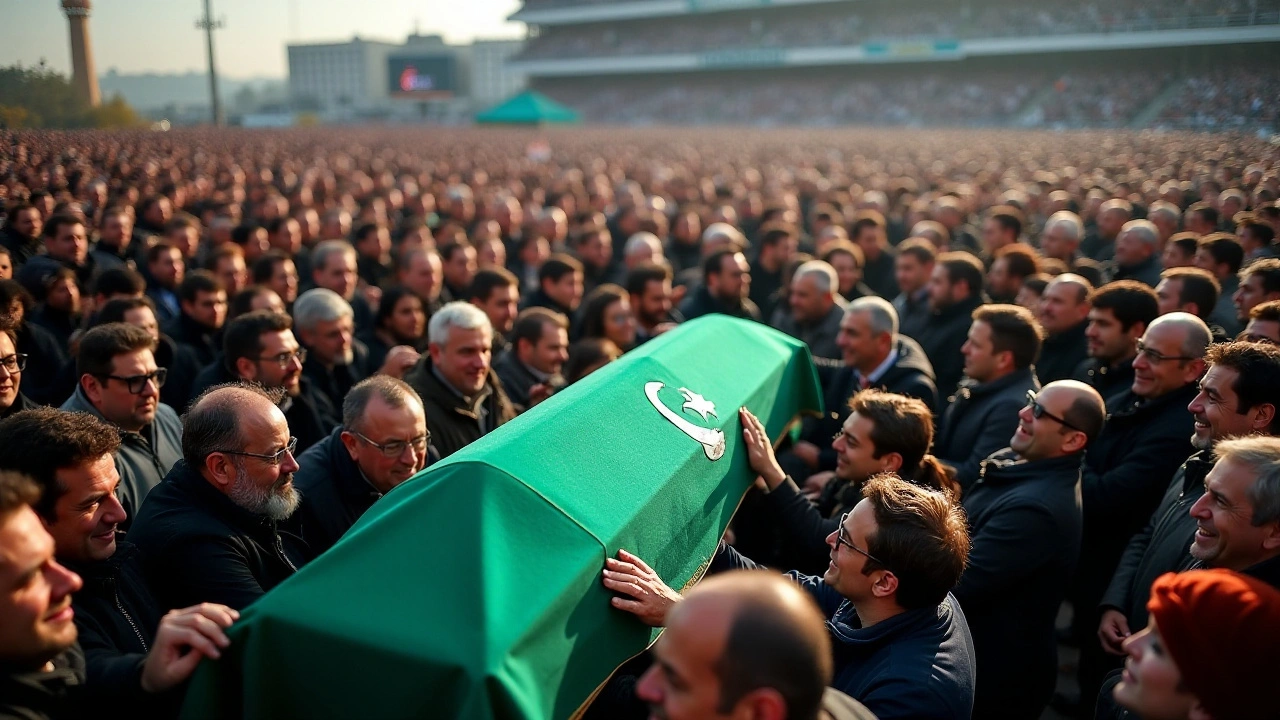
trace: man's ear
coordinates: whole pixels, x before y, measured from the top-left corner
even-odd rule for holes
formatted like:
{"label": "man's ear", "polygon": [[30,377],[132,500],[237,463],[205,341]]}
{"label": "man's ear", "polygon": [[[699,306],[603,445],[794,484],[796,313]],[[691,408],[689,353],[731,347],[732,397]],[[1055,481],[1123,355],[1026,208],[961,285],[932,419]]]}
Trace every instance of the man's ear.
{"label": "man's ear", "polygon": [[1251,412],[1255,413],[1252,423],[1254,430],[1267,430],[1275,419],[1276,409],[1275,405],[1268,403],[1263,403],[1254,407]]}
{"label": "man's ear", "polygon": [[223,492],[227,492],[234,483],[237,473],[236,469],[226,454],[218,452],[209,454],[204,461],[205,469],[209,477]]}
{"label": "man's ear", "polygon": [[80,386],[85,395],[94,406],[100,405],[103,390],[101,380],[93,375],[85,374],[80,377]]}
{"label": "man's ear", "polygon": [[357,446],[360,440],[349,432],[345,430],[340,434],[340,438],[349,455],[353,461],[357,459]]}
{"label": "man's ear", "polygon": [[235,365],[237,374],[244,380],[253,381],[257,379],[258,371],[256,363],[251,359],[246,357],[236,358]]}
{"label": "man's ear", "polygon": [[891,571],[885,570],[881,570],[879,578],[872,584],[872,592],[875,597],[885,598],[890,597],[896,594],[899,582],[897,577]]}
{"label": "man's ear", "polygon": [[1063,451],[1067,454],[1072,454],[1084,450],[1088,442],[1087,436],[1083,432],[1073,431],[1068,433],[1068,437],[1063,444]]}
{"label": "man's ear", "polygon": [[896,452],[892,452],[886,454],[879,458],[881,465],[881,471],[889,473],[898,473],[903,464],[903,459],[901,454]]}
{"label": "man's ear", "polygon": [[748,719],[753,720],[786,720],[788,716],[788,710],[786,700],[778,690],[768,687],[762,687],[749,692],[739,700],[737,707],[746,709]]}

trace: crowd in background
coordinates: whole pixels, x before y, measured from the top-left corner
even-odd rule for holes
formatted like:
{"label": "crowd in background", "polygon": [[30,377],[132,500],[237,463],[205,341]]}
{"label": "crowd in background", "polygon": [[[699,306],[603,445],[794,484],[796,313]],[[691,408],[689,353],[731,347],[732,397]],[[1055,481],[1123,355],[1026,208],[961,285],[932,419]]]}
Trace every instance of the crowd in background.
{"label": "crowd in background", "polygon": [[[818,367],[827,410],[776,448],[748,408],[738,416],[755,481],[710,567],[714,578],[682,597],[628,552],[602,568],[615,607],[668,632],[653,650],[622,669],[590,709],[598,717],[748,715],[761,717],[1038,718],[1049,704],[1073,717],[1249,718],[1274,716],[1267,678],[1280,669],[1270,647],[1280,620],[1280,250],[1280,148],[1248,135],[938,132],[460,131],[301,131],[116,133],[0,133],[0,581],[0,710],[23,717],[77,716],[77,703],[118,703],[172,715],[197,660],[219,656],[240,610],[328,549],[386,493],[573,383],[682,323],[716,313],[766,324],[807,344]],[[1056,692],[1059,642],[1078,647],[1078,694]]]}

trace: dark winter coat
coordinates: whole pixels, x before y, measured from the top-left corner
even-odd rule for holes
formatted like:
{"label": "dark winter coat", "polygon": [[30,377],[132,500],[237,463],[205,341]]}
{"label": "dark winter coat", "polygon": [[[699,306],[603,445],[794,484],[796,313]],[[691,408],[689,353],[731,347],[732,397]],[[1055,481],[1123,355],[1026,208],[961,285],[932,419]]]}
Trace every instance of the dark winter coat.
{"label": "dark winter coat", "polygon": [[433,370],[430,356],[425,354],[403,379],[418,393],[423,402],[432,436],[432,445],[443,459],[470,444],[515,417],[515,410],[496,375],[491,368],[484,388],[469,402],[441,380]]}
{"label": "dark winter coat", "polygon": [[1041,383],[1046,384],[1059,380],[1072,378],[1078,366],[1087,359],[1087,341],[1085,337],[1086,320],[1061,333],[1045,337],[1040,354],[1035,366],[1037,377]]}
{"label": "dark winter coat", "polygon": [[1019,423],[1018,414],[1026,404],[1027,390],[1038,390],[1040,386],[1031,368],[1023,368],[991,382],[979,384],[967,378],[951,398],[943,414],[935,440],[933,454],[957,470],[956,479],[966,491],[978,480],[982,462],[992,454],[1008,445]]}
{"label": "dark winter coat", "polygon": [[985,301],[981,296],[975,296],[931,314],[925,326],[915,337],[924,351],[935,371],[936,383],[941,395],[945,397],[955,390],[963,375],[964,362],[961,349],[966,341],[972,318],[972,312]]}
{"label": "dark winter coat", "polygon": [[748,298],[743,298],[740,304],[736,306],[729,305],[712,296],[706,287],[702,285],[692,292],[680,306],[680,312],[688,321],[701,316],[716,313],[728,315],[734,317],[759,321],[762,319],[761,313],[755,302]]}
{"label": "dark winter coat", "polygon": [[1114,396],[1129,390],[1133,384],[1134,374],[1132,359],[1124,360],[1113,366],[1094,358],[1088,358],[1078,366],[1073,376],[1077,380],[1088,384],[1095,388],[1104,399],[1108,400]]}

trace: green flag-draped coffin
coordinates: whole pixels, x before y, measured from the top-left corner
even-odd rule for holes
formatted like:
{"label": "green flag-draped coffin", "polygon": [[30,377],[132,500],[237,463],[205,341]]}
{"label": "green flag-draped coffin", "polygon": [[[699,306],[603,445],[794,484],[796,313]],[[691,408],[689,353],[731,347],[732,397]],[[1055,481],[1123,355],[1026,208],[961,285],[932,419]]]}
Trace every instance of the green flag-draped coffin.
{"label": "green flag-draped coffin", "polygon": [[190,684],[184,717],[315,718],[566,718],[572,716],[621,663],[645,649],[657,635],[625,613],[612,609],[599,577],[604,561],[622,547],[643,556],[668,584],[679,589],[699,578],[753,477],[742,444],[738,407],[750,407],[776,439],[800,413],[821,412],[821,392],[805,345],[756,323],[712,315],[686,324],[637,349],[395,489],[375,505],[332,549],[248,608],[230,632],[233,645],[219,662],[206,661]]}

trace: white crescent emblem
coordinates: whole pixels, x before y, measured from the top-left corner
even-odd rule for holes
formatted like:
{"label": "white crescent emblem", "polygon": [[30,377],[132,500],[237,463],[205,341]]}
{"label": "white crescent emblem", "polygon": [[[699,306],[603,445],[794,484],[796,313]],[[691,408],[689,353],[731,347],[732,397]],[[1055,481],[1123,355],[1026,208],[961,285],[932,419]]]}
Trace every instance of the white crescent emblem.
{"label": "white crescent emblem", "polygon": [[709,429],[694,425],[666,406],[658,398],[659,391],[665,386],[663,382],[653,381],[645,384],[645,394],[650,402],[658,412],[684,434],[701,444],[708,459],[715,462],[724,455],[726,444],[724,433],[718,429]]}

